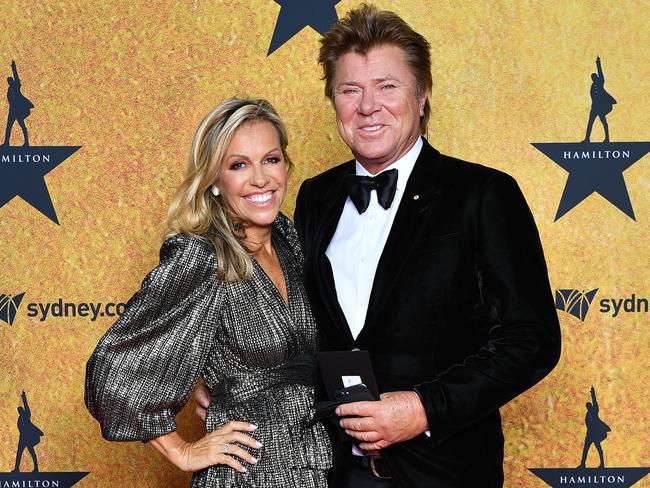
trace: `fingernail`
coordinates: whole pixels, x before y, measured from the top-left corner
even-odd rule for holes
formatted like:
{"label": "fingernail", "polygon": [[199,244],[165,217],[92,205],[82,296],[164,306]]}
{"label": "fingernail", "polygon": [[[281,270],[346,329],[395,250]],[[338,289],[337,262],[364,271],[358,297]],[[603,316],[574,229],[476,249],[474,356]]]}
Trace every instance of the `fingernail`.
{"label": "fingernail", "polygon": [[337,408],[335,411],[336,416],[337,415],[340,415],[340,408]]}
{"label": "fingernail", "polygon": [[251,423],[250,426],[250,428],[253,430],[255,430],[259,427],[256,425]]}
{"label": "fingernail", "polygon": [[261,442],[257,441],[256,440],[255,447],[258,448],[262,447],[263,444]]}
{"label": "fingernail", "polygon": [[255,457],[251,457],[251,459],[250,463],[252,464],[256,464],[258,461]]}
{"label": "fingernail", "polygon": [[242,472],[246,472],[247,470],[247,468],[246,467],[242,467]]}

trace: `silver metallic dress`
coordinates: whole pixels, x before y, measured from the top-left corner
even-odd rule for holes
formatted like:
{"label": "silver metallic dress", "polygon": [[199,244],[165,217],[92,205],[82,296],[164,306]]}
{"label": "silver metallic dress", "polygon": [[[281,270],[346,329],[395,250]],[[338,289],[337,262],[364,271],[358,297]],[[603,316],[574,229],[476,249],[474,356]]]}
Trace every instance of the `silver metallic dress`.
{"label": "silver metallic dress", "polygon": [[217,465],[194,474],[191,486],[212,488],[241,487],[255,488],[326,487],[326,473],[331,464],[330,444],[322,425],[308,426],[313,414],[313,388],[309,369],[317,343],[315,324],[302,283],[302,257],[297,236],[291,223],[281,214],[272,225],[272,240],[284,273],[288,296],[288,306],[258,263],[254,261],[253,277],[246,282],[226,283],[215,279],[215,255],[211,244],[189,236],[177,235],[164,241],[160,254],[160,264],[146,276],[139,291],[130,299],[126,311],[101,339],[87,365],[85,399],[88,409],[99,422],[105,439],[126,441],[151,439],[176,430],[175,416],[186,403],[199,376],[203,377],[213,399],[206,416],[206,430],[212,432],[230,420],[251,421],[259,427],[252,435],[264,445],[259,450],[250,450],[259,461],[257,465],[247,465],[247,472],[242,474],[227,466]]}

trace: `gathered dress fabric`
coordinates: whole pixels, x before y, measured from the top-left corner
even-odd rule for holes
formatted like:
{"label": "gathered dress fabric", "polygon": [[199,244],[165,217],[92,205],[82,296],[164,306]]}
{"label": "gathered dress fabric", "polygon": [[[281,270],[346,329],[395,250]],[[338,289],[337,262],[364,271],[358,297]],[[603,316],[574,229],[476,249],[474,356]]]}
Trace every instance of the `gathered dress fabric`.
{"label": "gathered dress fabric", "polygon": [[302,254],[293,224],[280,214],[272,226],[272,241],[284,273],[288,297],[288,305],[255,259],[252,277],[246,281],[227,283],[217,279],[214,248],[209,241],[181,234],[168,238],[161,248],[159,265],[146,276],[139,291],[129,301],[124,314],[103,336],[87,364],[85,399],[89,411],[99,422],[105,439],[123,441],[148,440],[176,430],[175,416],[186,403],[199,376],[203,378],[213,399],[206,416],[206,431],[211,432],[233,419],[257,424],[257,430],[249,434],[264,445],[259,449],[245,448],[259,460],[256,465],[245,464],[248,472],[240,473],[226,465],[216,465],[193,474],[191,487],[223,488],[230,487],[262,488],[291,487],[318,488],[327,486],[327,471],[331,465],[331,446],[321,424],[312,425],[314,389],[312,377],[313,359],[317,346],[316,329],[302,281]]}

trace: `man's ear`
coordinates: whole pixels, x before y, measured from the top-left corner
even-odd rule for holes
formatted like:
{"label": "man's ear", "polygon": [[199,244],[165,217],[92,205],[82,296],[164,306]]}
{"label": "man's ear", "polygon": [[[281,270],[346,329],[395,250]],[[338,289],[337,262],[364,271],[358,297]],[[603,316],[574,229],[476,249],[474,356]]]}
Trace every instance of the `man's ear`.
{"label": "man's ear", "polygon": [[427,88],[423,89],[421,93],[419,99],[418,97],[419,113],[420,117],[424,117],[424,110],[425,104],[429,96],[430,96],[431,90],[428,86]]}

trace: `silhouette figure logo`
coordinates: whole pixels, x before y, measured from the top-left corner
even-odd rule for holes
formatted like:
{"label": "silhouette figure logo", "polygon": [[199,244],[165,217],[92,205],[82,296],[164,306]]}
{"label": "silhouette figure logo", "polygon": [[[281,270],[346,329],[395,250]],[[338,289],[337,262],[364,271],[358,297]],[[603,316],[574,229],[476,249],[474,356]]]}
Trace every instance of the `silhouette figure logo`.
{"label": "silhouette figure logo", "polygon": [[[52,170],[78,150],[81,146],[31,146],[26,120],[35,109],[35,105],[23,92],[24,86],[19,74],[16,62],[12,59],[11,66],[12,76],[7,77],[7,95],[8,107],[4,141],[0,146],[0,208],[18,196],[58,225],[59,223],[44,177]],[[20,127],[22,134],[22,144],[11,146],[11,139],[13,130],[16,124]],[[14,141],[20,136],[14,135]]]}
{"label": "silhouette figure logo", "polygon": [[10,295],[0,294],[0,320],[1,320],[9,325],[13,325],[18,308],[19,308],[25,293],[21,293],[13,296]]}
{"label": "silhouette figure logo", "polygon": [[31,422],[31,413],[27,399],[26,393],[23,391],[21,395],[22,401],[22,405],[17,408],[19,416],[17,424],[19,432],[19,438],[15,466],[13,472],[20,472],[21,458],[24,450],[27,449],[32,458],[33,466],[33,472],[39,472],[38,461],[35,451],[35,446],[40,442],[40,438],[45,434]]}
{"label": "silhouette figure logo", "polygon": [[[630,167],[647,154],[650,149],[650,142],[613,142],[610,136],[610,125],[607,117],[612,112],[617,101],[605,88],[605,76],[601,59],[598,55],[595,62],[597,72],[591,73],[591,85],[589,91],[591,101],[584,138],[579,142],[550,142],[532,143],[533,146],[566,171],[569,175],[556,213],[555,221],[564,216],[592,194],[597,193],[633,220],[636,219],[623,174]],[[591,142],[595,119],[600,121],[604,134],[603,142]]]}
{"label": "silhouette figure logo", "polygon": [[[592,487],[607,488],[611,487],[624,488],[630,487],[646,476],[650,469],[646,467],[605,467],[605,457],[602,445],[612,430],[600,417],[601,410],[597,398],[595,389],[592,385],[590,392],[590,401],[585,403],[586,410],[584,423],[586,428],[584,443],[580,462],[577,468],[529,468],[530,471],[549,485],[556,488],[568,486]],[[598,455],[598,466],[588,467],[588,455],[593,445]]]}
{"label": "silhouette figure logo", "polygon": [[11,65],[13,77],[7,77],[8,88],[7,93],[7,97],[9,104],[8,116],[3,146],[9,146],[9,142],[12,129],[14,122],[18,122],[23,132],[24,142],[23,146],[29,146],[29,141],[27,129],[25,124],[25,120],[30,114],[31,110],[35,105],[21,93],[21,82],[17,70],[15,61],[13,59]]}
{"label": "silhouette figure logo", "polygon": [[590,306],[598,290],[598,288],[586,292],[573,289],[560,289],[555,291],[555,304],[557,309],[568,313],[584,322]]}
{"label": "silhouette figure logo", "polygon": [[613,110],[613,105],[617,103],[615,99],[604,89],[605,79],[602,69],[600,57],[597,56],[596,61],[597,73],[591,73],[592,83],[590,90],[591,106],[585,137],[582,143],[589,143],[594,121],[598,117],[602,123],[605,135],[604,143],[609,143],[609,128],[606,116]]}
{"label": "silhouette figure logo", "polygon": [[590,391],[591,395],[591,402],[586,402],[586,407],[587,411],[585,416],[586,434],[582,456],[579,468],[586,469],[586,462],[590,446],[594,445],[598,453],[600,462],[598,468],[605,469],[604,454],[600,443],[607,438],[607,434],[611,431],[610,427],[603,421],[599,418],[599,408],[594,387],[592,386]]}
{"label": "silhouette figure logo", "polygon": [[[32,411],[25,390],[21,395],[21,401],[17,408],[18,416],[17,422],[18,438],[14,467],[11,472],[0,472],[0,487],[52,487],[67,488],[74,485],[89,474],[88,472],[44,472],[39,469],[39,465],[36,447],[41,441],[44,434],[42,430],[34,424]],[[23,456],[26,450],[30,457]],[[26,467],[31,469],[20,469]]]}

